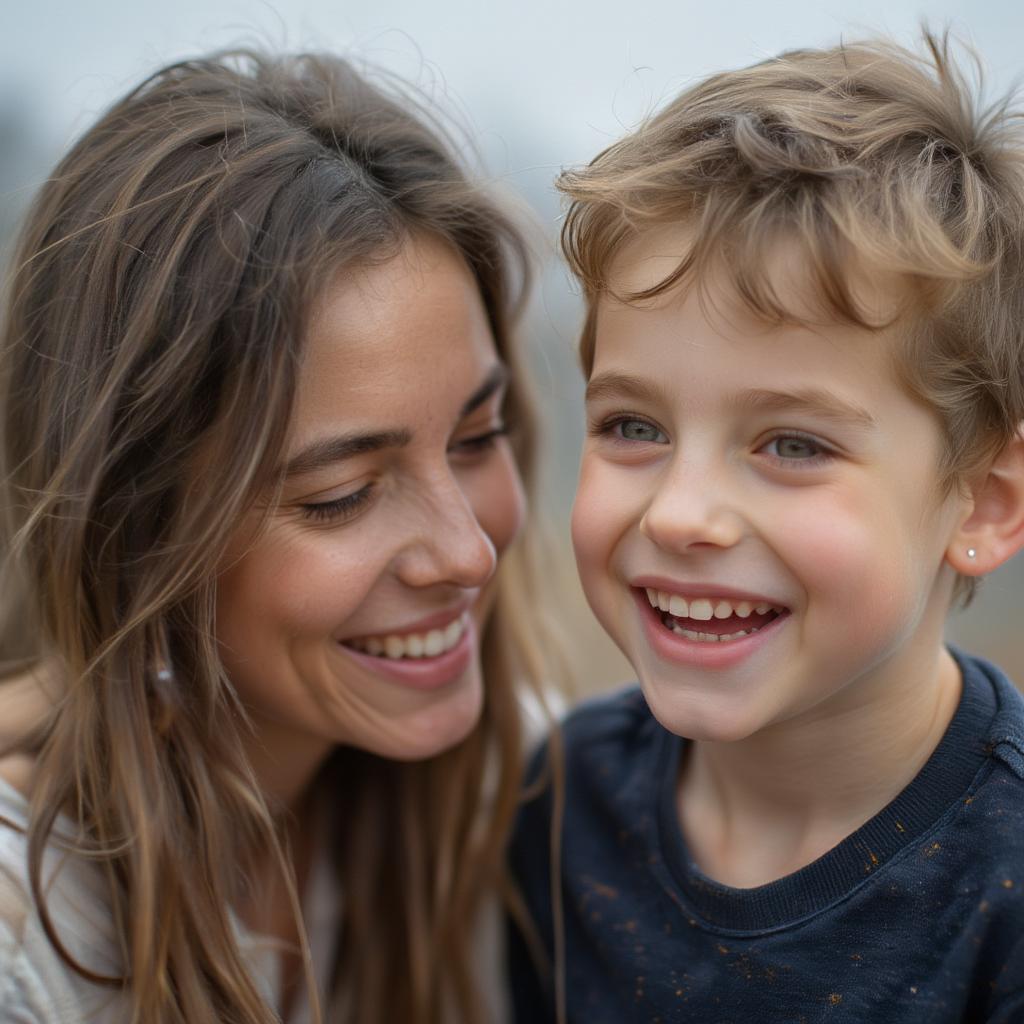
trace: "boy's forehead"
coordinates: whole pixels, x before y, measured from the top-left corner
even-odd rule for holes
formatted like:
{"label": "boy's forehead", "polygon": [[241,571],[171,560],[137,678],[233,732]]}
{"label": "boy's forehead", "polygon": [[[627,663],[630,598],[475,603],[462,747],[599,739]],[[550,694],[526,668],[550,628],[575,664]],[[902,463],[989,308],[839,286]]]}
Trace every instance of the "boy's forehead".
{"label": "boy's forehead", "polygon": [[680,263],[691,250],[695,239],[694,230],[688,223],[671,223],[647,227],[626,240],[612,259],[608,271],[609,289],[613,294],[623,296],[641,293],[656,287],[671,276]]}
{"label": "boy's forehead", "polygon": [[[712,280],[705,296],[686,286],[638,303],[607,296],[598,303],[594,350],[587,391],[588,402],[599,398],[657,396],[692,407],[724,403],[735,411],[803,410],[861,431],[875,427],[880,403],[910,399],[899,371],[901,340],[898,325],[875,331],[847,323],[768,323],[733,300],[722,303],[723,286]],[[624,265],[650,269],[665,255],[665,235],[648,246],[634,245],[631,251],[623,248]]]}
{"label": "boy's forehead", "polygon": [[[641,305],[675,302],[685,298],[686,293],[695,288],[708,300],[708,307],[725,313],[731,320],[746,313],[752,320],[761,320],[757,329],[764,328],[763,318],[744,300],[727,248],[696,265],[693,272],[662,295],[640,301],[630,298],[658,288],[672,276],[683,261],[695,250],[697,227],[692,222],[678,221],[644,227],[622,243],[610,261],[607,272],[607,287],[600,300],[605,303],[636,302]],[[794,322],[826,328],[835,318],[828,308],[814,258],[795,237],[781,233],[766,244],[758,271],[772,293]],[[851,253],[841,273],[866,324],[889,325],[906,313],[910,296],[907,283],[894,274],[877,272]]]}

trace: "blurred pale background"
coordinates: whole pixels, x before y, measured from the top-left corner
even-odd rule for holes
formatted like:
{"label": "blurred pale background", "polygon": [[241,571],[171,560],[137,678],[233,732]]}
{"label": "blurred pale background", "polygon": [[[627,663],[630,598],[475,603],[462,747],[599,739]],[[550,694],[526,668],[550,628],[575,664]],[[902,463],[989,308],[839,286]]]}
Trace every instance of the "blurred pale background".
{"label": "blurred pale background", "polygon": [[[1019,0],[824,2],[741,0],[642,0],[638,2],[527,0],[489,4],[467,0],[360,0],[283,0],[261,4],[216,0],[185,0],[159,5],[130,0],[7,0],[0,44],[0,250],[5,246],[32,191],[67,144],[111,101],[160,63],[243,42],[279,49],[331,49],[386,68],[418,84],[477,138],[479,167],[531,211],[542,270],[527,324],[550,430],[542,513],[553,521],[559,554],[550,564],[551,586],[560,592],[560,614],[586,692],[629,678],[629,669],[592,623],[576,587],[566,527],[581,437],[580,382],[572,353],[581,310],[578,297],[552,251],[560,205],[550,183],[560,167],[585,161],[689,81],[715,70],[747,64],[785,49],[826,44],[880,30],[912,44],[922,18],[935,27],[949,26],[983,55],[990,93],[1011,87],[1024,70],[1024,6]],[[951,637],[1003,664],[1018,681],[1024,681],[1024,562],[1024,556],[988,580],[973,608],[952,620]]]}

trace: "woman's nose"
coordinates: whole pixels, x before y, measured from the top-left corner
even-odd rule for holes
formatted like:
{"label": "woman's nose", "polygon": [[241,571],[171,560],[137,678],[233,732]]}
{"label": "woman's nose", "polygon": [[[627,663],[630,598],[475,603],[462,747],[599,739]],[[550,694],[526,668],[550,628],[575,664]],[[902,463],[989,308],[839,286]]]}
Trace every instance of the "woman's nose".
{"label": "woman's nose", "polygon": [[411,512],[413,523],[409,539],[399,554],[395,568],[399,577],[409,586],[422,587],[445,583],[469,589],[483,586],[492,576],[498,563],[495,545],[482,527],[468,498],[454,477],[449,472],[443,479],[434,481],[422,500],[417,502]]}

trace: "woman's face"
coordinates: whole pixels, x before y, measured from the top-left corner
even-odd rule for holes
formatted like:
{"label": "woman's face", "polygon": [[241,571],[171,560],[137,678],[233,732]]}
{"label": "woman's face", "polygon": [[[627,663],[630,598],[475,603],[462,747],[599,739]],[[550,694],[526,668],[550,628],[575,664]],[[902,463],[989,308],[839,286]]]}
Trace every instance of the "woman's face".
{"label": "woman's face", "polygon": [[507,373],[498,355],[477,286],[465,262],[441,242],[420,239],[385,264],[345,273],[326,289],[313,313],[285,455],[286,480],[262,533],[254,531],[261,512],[254,509],[232,542],[218,582],[217,634],[226,670],[256,722],[259,749],[275,770],[296,771],[305,760],[315,764],[335,744],[349,745],[394,759],[413,760],[437,754],[464,738],[479,718],[482,696],[479,638],[485,591],[501,554],[517,533],[523,516],[523,495],[501,416]]}

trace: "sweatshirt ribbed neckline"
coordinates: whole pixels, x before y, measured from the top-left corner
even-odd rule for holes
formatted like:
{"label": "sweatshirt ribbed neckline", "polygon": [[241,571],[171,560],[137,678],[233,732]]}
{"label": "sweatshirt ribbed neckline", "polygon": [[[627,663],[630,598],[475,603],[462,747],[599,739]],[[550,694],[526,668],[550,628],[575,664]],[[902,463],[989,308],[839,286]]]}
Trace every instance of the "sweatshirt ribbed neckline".
{"label": "sweatshirt ribbed neckline", "polygon": [[718,929],[734,932],[768,932],[791,926],[836,904],[878,873],[886,864],[929,832],[949,811],[963,801],[990,755],[989,730],[998,708],[993,684],[978,666],[966,661],[954,651],[963,674],[963,690],[957,709],[942,739],[916,777],[880,812],[822,857],[784,878],[751,889],[735,889],[706,877],[692,862],[678,823],[675,799],[679,765],[686,741],[664,731],[655,752],[657,777],[661,780],[657,817],[665,863],[685,902],[704,923]]}

